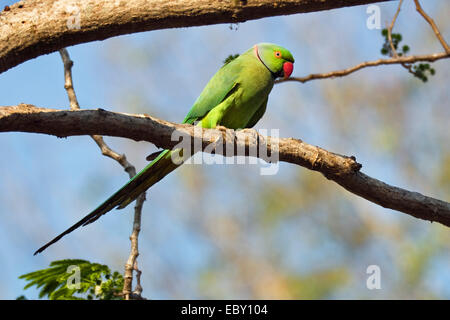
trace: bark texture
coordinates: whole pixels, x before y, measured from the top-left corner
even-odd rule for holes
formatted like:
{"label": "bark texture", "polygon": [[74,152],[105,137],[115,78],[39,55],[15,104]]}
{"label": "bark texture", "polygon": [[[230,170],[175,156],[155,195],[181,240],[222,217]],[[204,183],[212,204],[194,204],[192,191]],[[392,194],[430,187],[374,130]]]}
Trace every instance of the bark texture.
{"label": "bark texture", "polygon": [[[249,154],[251,150],[259,150],[260,145],[267,145],[267,152],[260,153],[256,156],[268,161],[274,159],[270,156],[275,152],[279,152],[279,160],[295,164],[320,172],[328,179],[334,181],[349,191],[381,206],[406,213],[420,219],[438,222],[450,227],[450,203],[390,185],[368,176],[360,171],[361,166],[354,157],[343,156],[306,143],[298,139],[265,137],[252,129],[248,129],[236,131],[224,128],[219,128],[215,130],[200,128],[185,124],[177,124],[157,119],[147,115],[137,115],[109,112],[102,109],[92,110],[77,110],[71,111],[40,108],[30,105],[22,104],[17,106],[0,107],[0,132],[8,132],[12,131],[42,133],[62,137],[78,135],[104,135],[128,138],[138,141],[149,141],[161,148],[172,148],[178,144],[179,140],[173,140],[173,136],[184,137],[192,137],[192,145],[199,143],[202,149],[211,153],[219,153],[229,157],[235,154],[237,150],[245,150],[245,154]],[[211,144],[223,144],[222,148],[211,148]]]}
{"label": "bark texture", "polygon": [[384,2],[379,0],[244,0],[107,0],[36,0],[34,1],[21,1],[3,9],[0,13],[0,73],[30,59],[59,50],[65,47],[97,40],[102,40],[115,36],[138,32],[162,29],[206,25],[224,23],[234,23],[266,17],[324,10],[378,2]]}

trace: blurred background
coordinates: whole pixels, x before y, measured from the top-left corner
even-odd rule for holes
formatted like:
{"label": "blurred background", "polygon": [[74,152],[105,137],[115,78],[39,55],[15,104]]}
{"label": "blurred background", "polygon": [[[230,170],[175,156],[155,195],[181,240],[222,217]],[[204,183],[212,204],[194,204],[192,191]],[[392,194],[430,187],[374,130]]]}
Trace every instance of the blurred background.
{"label": "blurred background", "polygon": [[[143,296],[154,299],[358,299],[413,299],[450,299],[450,229],[375,205],[348,192],[320,174],[282,162],[276,175],[260,176],[261,165],[185,165],[151,188],[143,209],[139,264],[142,274]],[[377,60],[384,40],[380,30],[366,28],[367,5],[322,12],[267,18],[243,23],[154,31],[113,38],[67,48],[73,61],[74,86],[82,108],[99,108],[126,113],[146,113],[169,121],[180,122],[212,75],[216,72],[228,55],[243,52],[257,42],[273,42],[289,48],[296,60],[293,77],[347,68],[366,60]],[[355,156],[363,166],[363,172],[384,182],[441,199],[450,201],[449,59],[433,63],[436,73],[425,84],[398,65],[368,68],[342,78],[312,81],[304,84],[293,82],[276,84],[270,96],[267,113],[255,128],[280,129],[280,137],[295,137],[337,153]],[[38,134],[0,133],[0,262],[0,299],[14,299],[23,293],[29,298],[38,298],[34,288],[23,291],[24,281],[17,278],[22,274],[47,267],[52,260],[78,258],[106,264],[122,273],[129,252],[133,215],[133,205],[121,211],[113,211],[96,222],[69,235],[40,255],[32,256],[36,249],[88,213],[126,182],[129,177],[116,162],[101,155],[97,145],[88,137],[59,138]],[[69,108],[64,88],[63,66],[58,52],[26,62],[0,75],[0,105],[15,105],[22,102],[50,108]],[[393,32],[401,33],[412,54],[443,52],[428,23],[415,11],[413,1],[405,1]],[[145,157],[157,149],[149,143],[105,137],[111,148],[123,154],[140,170],[146,163]],[[425,11],[433,17],[445,38],[450,41],[449,1],[421,1]],[[366,286],[369,265],[379,265],[381,273],[381,290],[369,290]],[[380,2],[382,28],[391,21],[398,4]],[[0,0],[0,7],[16,2]]]}

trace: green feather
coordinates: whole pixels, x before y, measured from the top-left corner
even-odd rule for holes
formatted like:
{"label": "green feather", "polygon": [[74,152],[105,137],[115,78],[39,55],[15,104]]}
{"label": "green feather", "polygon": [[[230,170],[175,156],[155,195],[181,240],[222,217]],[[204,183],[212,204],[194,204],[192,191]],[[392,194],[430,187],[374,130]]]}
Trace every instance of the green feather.
{"label": "green feather", "polygon": [[185,118],[183,122],[191,124],[201,119],[210,111],[223,101],[236,84],[236,81],[239,74],[237,71],[240,67],[240,64],[235,62],[239,59],[235,59],[224,66],[212,77],[200,95],[194,103],[191,109]]}
{"label": "green feather", "polygon": [[[269,94],[274,84],[274,79],[282,70],[284,61],[295,62],[289,51],[281,47],[265,43],[252,48],[231,61],[227,62],[210,80],[198,98],[185,118],[183,123],[193,124],[197,122],[201,126],[205,128],[213,128],[220,125],[233,129],[253,127],[263,115],[266,109]],[[114,208],[123,209],[149,188],[177,168],[180,164],[174,164],[171,158],[174,151],[164,150],[152,161],[134,177],[128,181],[125,185],[110,197],[97,208],[81,220],[36,251],[35,254],[41,252],[64,236],[79,227],[84,226],[93,222]],[[286,59],[277,59],[274,53],[279,50]]]}

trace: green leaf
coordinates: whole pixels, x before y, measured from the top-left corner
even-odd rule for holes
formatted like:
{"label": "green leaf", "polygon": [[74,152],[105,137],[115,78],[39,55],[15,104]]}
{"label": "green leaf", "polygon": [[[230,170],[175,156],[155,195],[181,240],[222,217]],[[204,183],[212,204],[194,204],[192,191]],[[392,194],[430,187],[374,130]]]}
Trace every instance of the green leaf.
{"label": "green leaf", "polygon": [[[27,281],[24,289],[34,286],[41,288],[39,294],[39,298],[47,297],[52,300],[63,299],[71,300],[100,299],[123,299],[115,293],[121,292],[123,287],[123,278],[121,274],[115,271],[111,280],[111,272],[108,266],[79,259],[65,259],[51,262],[49,268],[28,273],[18,277]],[[78,271],[79,281],[76,285],[72,287]],[[97,296],[95,289],[96,284],[102,287]],[[104,282],[108,285],[103,286]]]}

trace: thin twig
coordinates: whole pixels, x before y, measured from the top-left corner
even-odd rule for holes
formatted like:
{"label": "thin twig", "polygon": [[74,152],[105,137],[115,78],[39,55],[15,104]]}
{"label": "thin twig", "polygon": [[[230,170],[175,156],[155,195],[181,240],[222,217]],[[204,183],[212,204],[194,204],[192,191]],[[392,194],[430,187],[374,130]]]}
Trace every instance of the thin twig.
{"label": "thin twig", "polygon": [[[125,265],[124,282],[124,287],[123,291],[125,300],[136,299],[135,295],[140,297],[140,292],[142,292],[142,288],[140,282],[141,271],[137,269],[137,257],[139,256],[138,245],[138,239],[141,228],[141,219],[142,207],[145,200],[145,191],[136,200],[133,226],[133,230],[130,237],[131,245],[131,249],[130,254],[127,261]],[[137,284],[133,293],[132,291],[132,287],[133,271],[136,270],[136,276]]]}
{"label": "thin twig", "polygon": [[136,284],[135,289],[133,292],[133,294],[140,296],[143,290],[142,286],[141,285],[141,277],[142,271],[138,268],[138,264],[136,259],[134,265],[133,269],[136,273]]}
{"label": "thin twig", "polygon": [[[66,89],[70,104],[70,110],[80,110],[79,103],[78,103],[73,84],[72,76],[72,72],[73,62],[70,58],[69,54],[66,48],[62,48],[64,49],[59,50],[64,66],[64,71],[65,83],[64,88]],[[129,175],[131,179],[136,173],[134,166],[128,162],[124,154],[119,154],[111,149],[104,141],[102,136],[96,135],[91,135],[92,139],[96,142],[102,152],[103,155],[111,158],[119,163]]]}
{"label": "thin twig", "polygon": [[70,109],[73,110],[78,110],[80,109],[78,101],[74,90],[72,76],[72,71],[73,61],[71,60],[67,50],[64,48],[59,50],[63,63],[64,67],[64,74],[65,82],[64,87],[67,93],[70,104]]}
{"label": "thin twig", "polygon": [[[137,258],[139,254],[138,247],[138,238],[141,226],[141,220],[143,204],[145,200],[145,192],[138,197],[136,201],[133,226],[132,235],[130,236],[131,244],[131,251],[125,267],[123,295],[126,300],[140,298],[140,293],[142,292],[142,288],[140,282],[141,271],[137,269]],[[68,51],[64,48],[59,50],[64,66],[65,86],[69,100],[71,110],[80,110],[73,84],[72,75],[72,71],[73,62],[70,58]],[[120,154],[111,149],[105,142],[101,135],[91,135],[91,137],[99,147],[103,155],[108,157],[118,162],[128,174],[131,180],[136,174],[136,169],[126,158],[125,154]],[[136,270],[137,284],[135,291],[131,294],[132,288],[133,270]]]}
{"label": "thin twig", "polygon": [[311,74],[307,76],[303,77],[293,77],[286,79],[278,80],[274,82],[278,83],[291,81],[295,81],[303,83],[313,80],[331,78],[342,77],[364,68],[377,66],[382,65],[399,64],[408,63],[412,63],[422,61],[434,62],[434,61],[450,57],[449,53],[444,52],[442,53],[437,53],[426,55],[408,56],[404,56],[396,58],[384,59],[380,59],[372,61],[363,62],[355,66],[346,69],[325,73],[315,74]]}
{"label": "thin twig", "polygon": [[392,55],[393,57],[389,59],[380,59],[372,61],[363,62],[355,66],[346,69],[317,74],[313,74],[303,77],[293,77],[286,79],[281,79],[274,82],[278,83],[292,81],[304,83],[313,80],[341,77],[348,75],[356,71],[369,67],[392,64],[400,64],[411,73],[415,74],[411,67],[413,63],[422,61],[433,62],[440,59],[450,58],[450,48],[443,38],[432,18],[427,15],[423,10],[418,0],[414,0],[417,10],[426,20],[432,27],[434,32],[445,50],[445,52],[425,55],[399,56],[393,44],[392,37],[392,31],[404,0],[400,0],[397,10],[390,24],[387,29],[388,33],[388,40],[391,50]]}
{"label": "thin twig", "polygon": [[125,155],[126,154],[119,154],[113,150],[108,147],[108,146],[104,141],[102,136],[98,135],[91,135],[92,139],[96,142],[100,149],[103,155],[111,158],[119,163],[129,175],[130,178],[134,177],[136,173],[136,170],[134,166],[130,163],[128,161]]}
{"label": "thin twig", "polygon": [[398,58],[398,55],[392,40],[392,30],[395,24],[397,18],[399,14],[402,4],[403,0],[400,0],[399,3],[397,10],[390,24],[387,29],[388,35],[388,39],[392,54],[394,58]]}
{"label": "thin twig", "polygon": [[[388,39],[389,44],[391,51],[391,56],[394,58],[398,58],[399,56],[395,47],[392,40],[392,31],[402,6],[403,0],[400,0],[399,3],[397,10],[390,24],[387,29]],[[414,75],[415,75],[414,71],[412,69],[412,64],[410,63],[401,63],[402,67],[403,67],[410,73]]]}
{"label": "thin twig", "polygon": [[433,19],[425,13],[420,4],[418,0],[414,0],[415,5],[417,10],[422,16],[430,25],[439,41],[445,50],[447,54],[450,54],[450,48],[443,37],[442,36]]}

